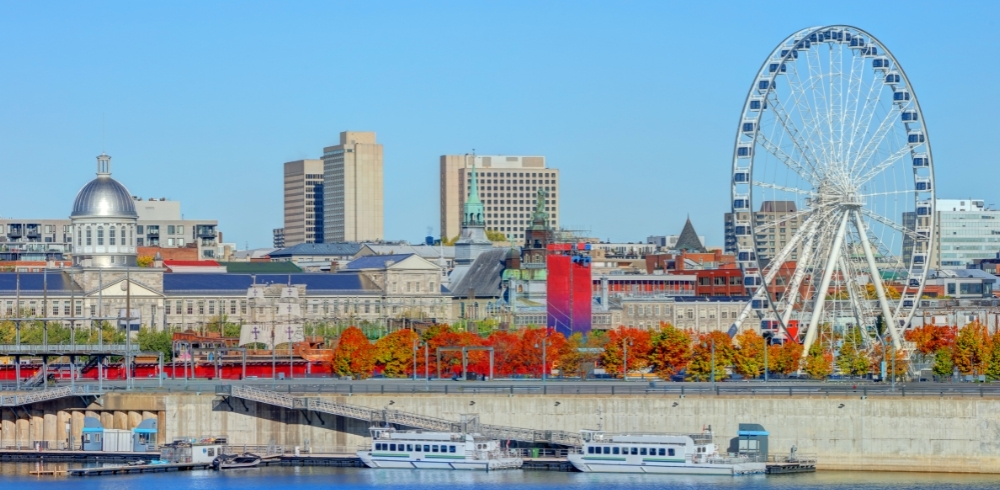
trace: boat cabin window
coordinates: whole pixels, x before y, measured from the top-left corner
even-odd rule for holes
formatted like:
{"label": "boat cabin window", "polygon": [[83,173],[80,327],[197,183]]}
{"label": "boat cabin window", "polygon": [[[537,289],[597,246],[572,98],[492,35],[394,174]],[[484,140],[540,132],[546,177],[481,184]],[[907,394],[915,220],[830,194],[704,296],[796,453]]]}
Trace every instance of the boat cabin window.
{"label": "boat cabin window", "polygon": [[647,448],[644,447],[640,449],[640,455],[644,455],[643,456],[647,455]]}
{"label": "boat cabin window", "polygon": [[216,456],[215,455],[215,450],[214,448],[211,448],[207,449],[207,456],[212,457]]}
{"label": "boat cabin window", "polygon": [[670,456],[674,456],[675,454],[675,449],[673,448],[669,448],[668,451],[668,455]]}
{"label": "boat cabin window", "polygon": [[431,452],[437,453],[438,451],[439,453],[439,446],[437,445],[433,445],[432,448]]}
{"label": "boat cabin window", "polygon": [[608,446],[604,446],[603,449],[603,454],[610,454],[610,452],[611,448]]}
{"label": "boat cabin window", "polygon": [[412,444],[407,444],[406,446],[406,450],[409,451],[413,451],[413,447]]}
{"label": "boat cabin window", "polygon": [[449,452],[452,453],[456,453],[456,446],[452,445],[453,446],[449,446]]}
{"label": "boat cabin window", "polygon": [[636,447],[632,447],[631,450],[631,455],[638,455],[638,448]]}
{"label": "boat cabin window", "polygon": [[588,447],[588,454],[594,454],[594,447]]}
{"label": "boat cabin window", "polygon": [[620,452],[620,448],[616,446],[617,447],[613,447],[613,454],[618,455]]}
{"label": "boat cabin window", "polygon": [[430,445],[423,445],[423,452],[430,452]]}

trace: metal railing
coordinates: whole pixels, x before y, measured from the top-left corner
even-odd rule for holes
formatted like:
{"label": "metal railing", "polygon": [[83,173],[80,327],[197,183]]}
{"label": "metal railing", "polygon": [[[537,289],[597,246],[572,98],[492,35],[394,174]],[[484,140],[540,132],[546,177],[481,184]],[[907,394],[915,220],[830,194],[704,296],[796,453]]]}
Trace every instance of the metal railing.
{"label": "metal railing", "polygon": [[63,387],[40,391],[30,392],[26,394],[4,395],[0,395],[0,407],[8,407],[23,406],[55,399],[79,395],[100,395],[104,393],[96,389],[92,389],[88,384],[74,387]]}
{"label": "metal railing", "polygon": [[[381,422],[440,432],[463,432],[467,429],[462,422],[458,422],[396,410],[381,410],[333,402],[319,398],[297,397],[248,386],[232,385],[217,385],[216,394],[227,395],[248,400],[291,409],[307,410],[376,423]],[[562,431],[540,430],[485,424],[478,424],[476,431],[487,437],[503,440],[514,440],[528,442],[545,442],[570,446],[580,446],[582,442],[578,434]]]}
{"label": "metal railing", "polygon": [[28,355],[45,352],[52,352],[80,354],[92,353],[97,354],[112,354],[139,353],[140,349],[138,344],[128,346],[119,344],[95,345],[90,345],[78,344],[74,345],[62,344],[22,344],[18,345],[0,345],[0,355],[6,355],[23,354]]}

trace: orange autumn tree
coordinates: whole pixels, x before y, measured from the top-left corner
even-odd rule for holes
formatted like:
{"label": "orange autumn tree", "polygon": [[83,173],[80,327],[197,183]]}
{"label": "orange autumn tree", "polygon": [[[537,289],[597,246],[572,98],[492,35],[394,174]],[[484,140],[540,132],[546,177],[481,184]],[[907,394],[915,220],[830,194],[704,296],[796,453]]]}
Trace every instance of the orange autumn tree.
{"label": "orange autumn tree", "polygon": [[398,330],[376,341],[374,348],[374,360],[376,367],[380,369],[386,377],[404,377],[411,376],[413,371],[413,342],[419,338],[415,332],[408,330]]}
{"label": "orange autumn tree", "polygon": [[678,329],[668,323],[662,323],[659,330],[652,335],[652,349],[650,353],[650,361],[657,375],[664,380],[668,380],[686,367],[690,358],[692,340],[690,334],[684,330]]}
{"label": "orange autumn tree", "polygon": [[781,345],[772,345],[768,346],[768,368],[770,372],[784,375],[788,375],[798,370],[801,363],[803,346],[793,340],[789,340]]}
{"label": "orange autumn tree", "polygon": [[342,332],[333,354],[332,364],[333,372],[342,376],[351,376],[361,379],[371,376],[375,364],[373,347],[361,330],[357,327],[351,326]]}
{"label": "orange autumn tree", "polygon": [[977,321],[975,321],[960,329],[957,335],[953,349],[953,358],[954,366],[964,375],[974,375],[985,374],[988,368],[991,355],[990,339],[986,327]]}
{"label": "orange autumn tree", "polygon": [[[647,330],[631,327],[620,326],[616,329],[610,330],[607,335],[607,341],[600,359],[601,366],[609,373],[618,373],[624,377],[623,362],[627,362],[626,370],[633,371],[647,367],[649,354],[652,349],[651,333]],[[627,353],[624,349],[624,343],[628,343]]]}
{"label": "orange autumn tree", "polygon": [[[905,354],[902,350],[895,350],[890,342],[888,346],[888,350],[884,350],[884,346],[880,343],[876,343],[870,354],[870,372],[874,375],[881,375],[881,364],[884,360],[886,364],[886,375],[889,379],[893,377],[900,379],[906,376],[908,369],[908,360]],[[895,352],[895,363],[893,363],[893,355]]]}
{"label": "orange autumn tree", "polygon": [[923,325],[923,326],[906,330],[904,336],[905,340],[910,341],[915,343],[918,351],[924,355],[931,355],[944,348],[949,348],[954,344],[957,332],[957,327],[947,326]]}
{"label": "orange autumn tree", "polygon": [[737,335],[734,340],[737,346],[734,355],[734,360],[733,367],[736,372],[745,377],[751,379],[755,379],[761,376],[764,371],[764,360],[765,340],[754,328],[750,328]]}
{"label": "orange autumn tree", "polygon": [[832,352],[817,342],[811,346],[804,361],[803,369],[812,379],[824,379],[831,375],[833,371],[833,364],[834,358]]}

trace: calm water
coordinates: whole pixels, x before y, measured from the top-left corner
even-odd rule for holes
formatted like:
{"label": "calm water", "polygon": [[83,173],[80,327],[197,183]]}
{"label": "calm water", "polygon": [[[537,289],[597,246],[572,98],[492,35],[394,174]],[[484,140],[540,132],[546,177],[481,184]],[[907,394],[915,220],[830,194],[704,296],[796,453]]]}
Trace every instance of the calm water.
{"label": "calm water", "polygon": [[811,474],[764,477],[702,477],[565,473],[532,471],[468,472],[395,470],[375,470],[351,468],[287,468],[278,467],[222,472],[201,471],[176,473],[90,477],[34,477],[27,474],[35,465],[0,463],[0,489],[33,490],[71,488],[75,490],[181,490],[243,490],[291,488],[298,490],[324,489],[332,487],[366,489],[377,487],[395,490],[445,490],[456,487],[475,487],[482,490],[501,489],[514,487],[519,490],[571,488],[608,490],[733,489],[890,489],[894,490],[925,489],[943,490],[954,489],[1000,489],[1000,476],[927,474],[822,472]]}

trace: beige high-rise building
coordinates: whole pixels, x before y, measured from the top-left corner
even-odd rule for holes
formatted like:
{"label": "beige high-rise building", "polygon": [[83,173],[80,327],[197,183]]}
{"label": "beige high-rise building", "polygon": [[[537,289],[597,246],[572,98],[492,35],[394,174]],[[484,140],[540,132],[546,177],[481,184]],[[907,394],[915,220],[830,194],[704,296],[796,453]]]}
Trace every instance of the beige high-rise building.
{"label": "beige high-rise building", "polygon": [[[770,259],[777,255],[791,240],[807,216],[797,209],[795,201],[763,201],[759,210],[753,214],[744,212],[738,213],[734,221],[732,213],[725,213],[725,246],[724,251],[728,254],[737,254],[739,250],[754,250],[757,256],[762,259]],[[749,234],[749,224],[752,217],[759,228],[757,238]],[[801,247],[797,247],[789,256],[787,260],[797,260],[801,251]]]}
{"label": "beige high-rise building", "polygon": [[323,243],[323,190],[324,168],[323,160],[315,159],[290,161],[284,164],[284,214],[283,243],[286,248],[302,243]]}
{"label": "beige high-rise building", "polygon": [[360,132],[346,131],[340,133],[339,145],[323,148],[323,239],[324,243],[379,241],[384,240],[383,147],[377,143],[375,132]]}
{"label": "beige high-rise building", "polygon": [[442,237],[452,239],[461,233],[463,207],[468,196],[473,164],[478,170],[478,194],[484,208],[486,229],[504,233],[510,241],[519,242],[524,240],[524,230],[531,226],[531,217],[536,205],[538,189],[548,192],[545,209],[549,214],[550,227],[559,228],[559,170],[546,167],[545,156],[490,156],[468,155],[441,155],[440,160],[440,224]]}

